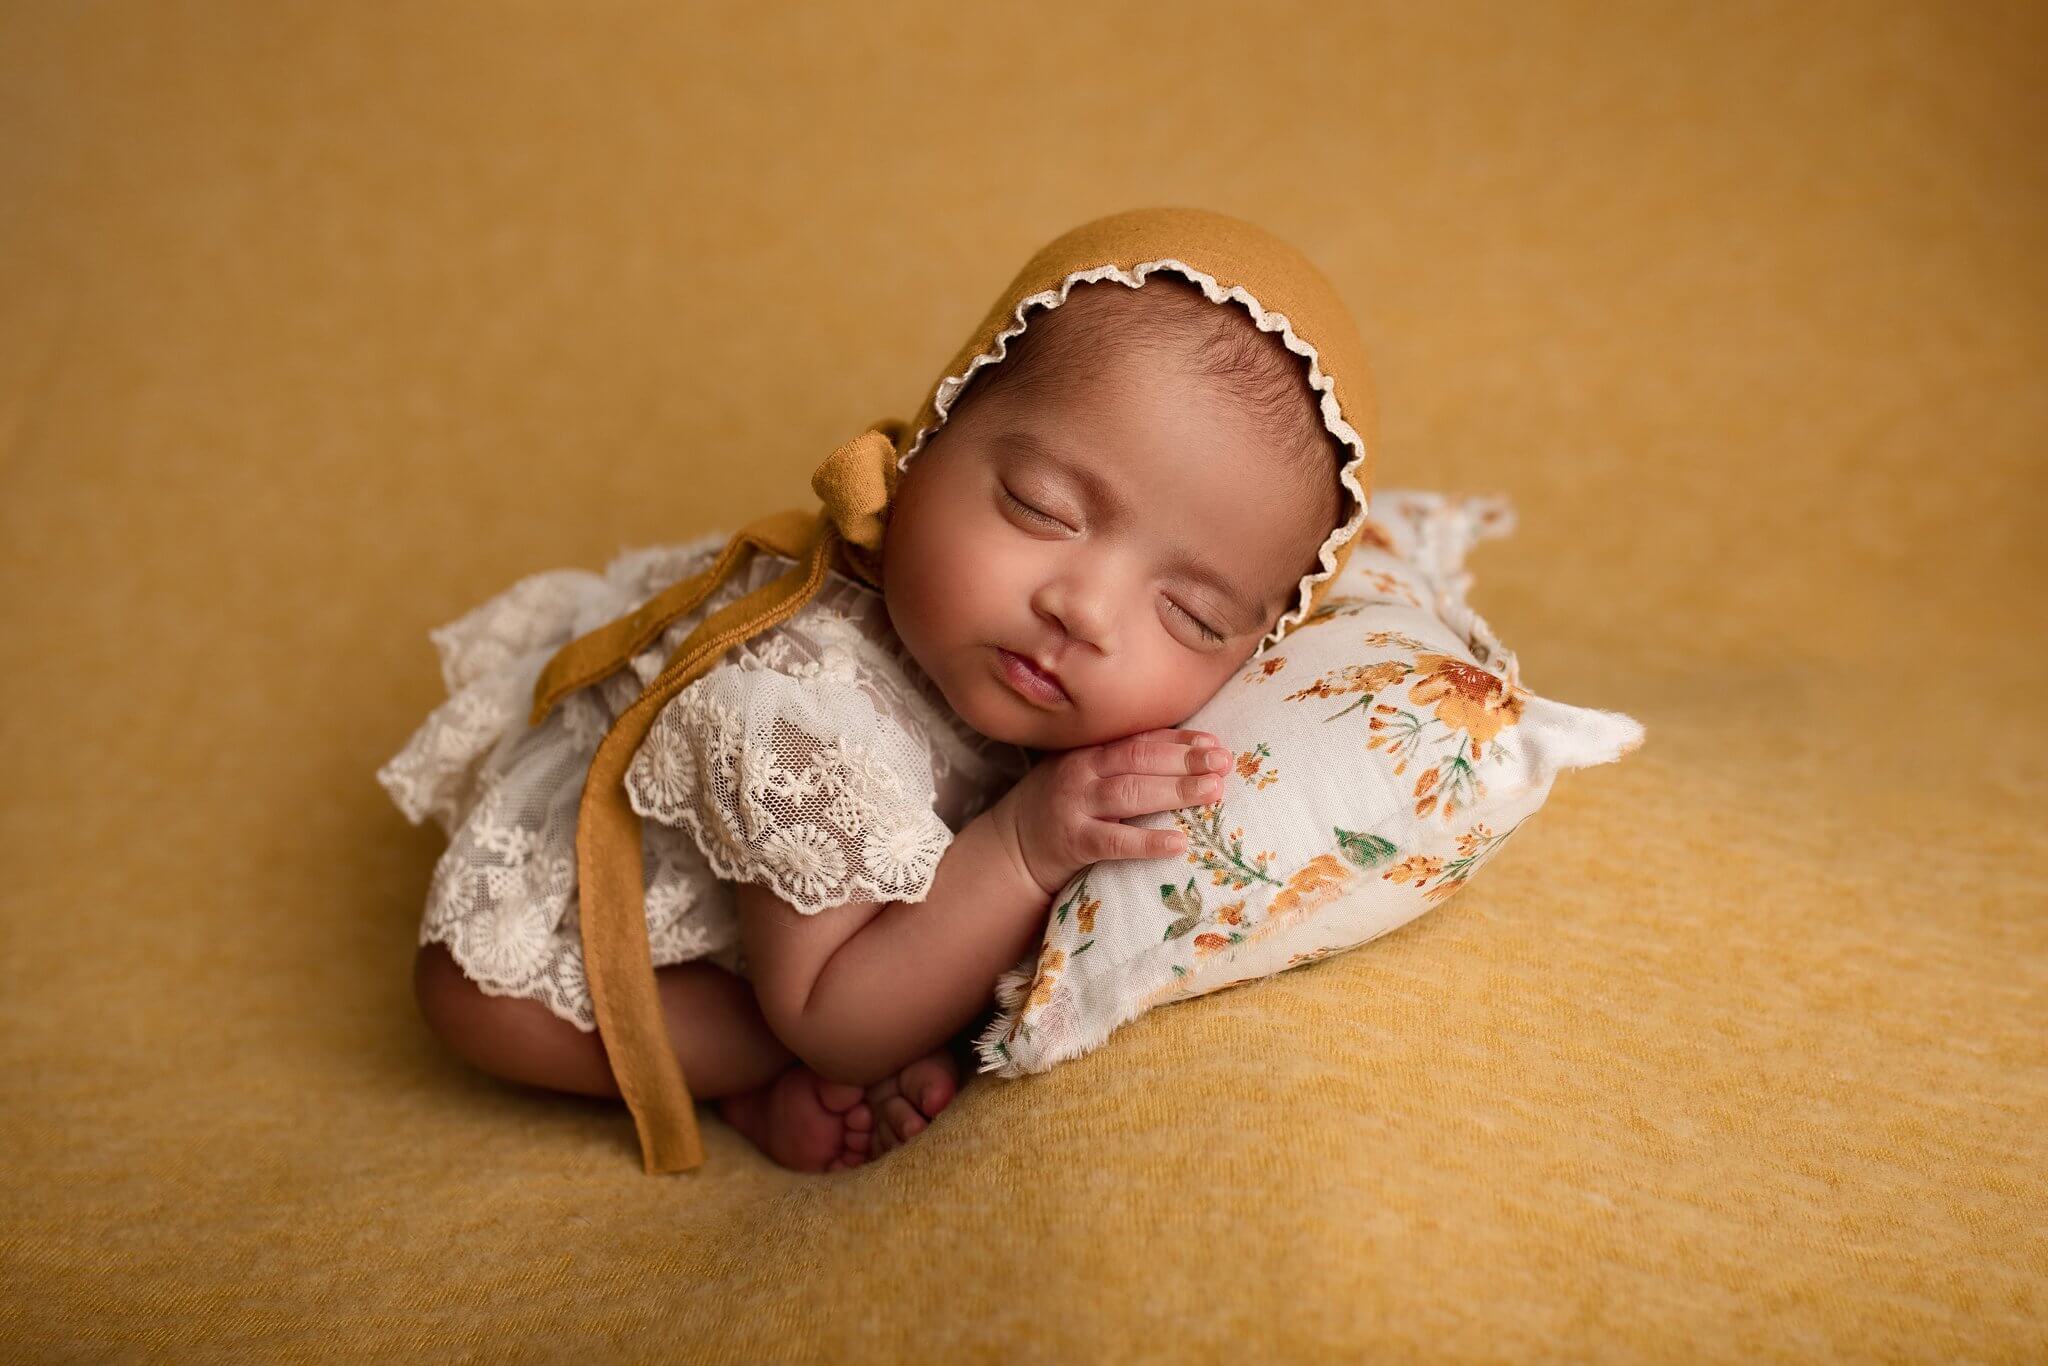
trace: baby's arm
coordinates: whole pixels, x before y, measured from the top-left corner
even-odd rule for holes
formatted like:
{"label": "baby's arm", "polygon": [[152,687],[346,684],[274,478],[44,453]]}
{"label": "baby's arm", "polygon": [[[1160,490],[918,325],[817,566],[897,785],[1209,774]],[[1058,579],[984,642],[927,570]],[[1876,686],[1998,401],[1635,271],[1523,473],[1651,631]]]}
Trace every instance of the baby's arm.
{"label": "baby's arm", "polygon": [[1219,746],[1220,763],[1192,743],[1204,733],[1164,729],[1048,757],[954,836],[923,902],[852,903],[805,916],[764,886],[743,883],[737,890],[742,936],[763,1015],[782,1042],[823,1076],[868,1086],[943,1043],[985,1007],[999,975],[1016,964],[1041,938],[1052,898],[1073,874],[1101,859],[1167,857],[1184,847],[1183,835],[1123,824],[1123,818],[1182,807],[1207,798],[1215,769],[1229,764]]}

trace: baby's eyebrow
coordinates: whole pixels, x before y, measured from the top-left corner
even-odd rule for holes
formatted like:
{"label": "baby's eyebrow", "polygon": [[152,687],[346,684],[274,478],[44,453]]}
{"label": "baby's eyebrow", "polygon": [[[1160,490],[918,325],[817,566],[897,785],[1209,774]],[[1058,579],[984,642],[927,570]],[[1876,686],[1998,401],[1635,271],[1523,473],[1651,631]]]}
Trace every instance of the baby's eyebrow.
{"label": "baby's eyebrow", "polygon": [[[1011,428],[1000,430],[990,441],[991,446],[1008,449],[1030,462],[1041,464],[1071,479],[1085,489],[1091,501],[1108,510],[1114,518],[1127,517],[1132,505],[1102,473],[1067,460],[1028,430]],[[1177,551],[1168,568],[1217,590],[1246,623],[1265,620],[1264,603],[1255,607],[1231,581],[1182,549]]]}

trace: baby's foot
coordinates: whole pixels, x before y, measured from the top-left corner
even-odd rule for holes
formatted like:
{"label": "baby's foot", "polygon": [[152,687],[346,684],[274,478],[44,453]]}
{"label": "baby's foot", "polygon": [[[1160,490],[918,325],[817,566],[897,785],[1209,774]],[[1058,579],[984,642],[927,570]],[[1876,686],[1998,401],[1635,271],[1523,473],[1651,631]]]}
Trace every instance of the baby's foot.
{"label": "baby's foot", "polygon": [[873,1147],[871,1155],[877,1157],[920,1133],[958,1093],[959,1062],[949,1050],[943,1048],[909,1063],[895,1075],[875,1084],[866,1090],[865,1101],[873,1116]]}
{"label": "baby's foot", "polygon": [[803,1063],[794,1063],[771,1082],[759,1088],[718,1100],[720,1115],[780,1165],[799,1171],[828,1171],[854,1167],[867,1160],[875,1119],[858,1086],[828,1081]]}

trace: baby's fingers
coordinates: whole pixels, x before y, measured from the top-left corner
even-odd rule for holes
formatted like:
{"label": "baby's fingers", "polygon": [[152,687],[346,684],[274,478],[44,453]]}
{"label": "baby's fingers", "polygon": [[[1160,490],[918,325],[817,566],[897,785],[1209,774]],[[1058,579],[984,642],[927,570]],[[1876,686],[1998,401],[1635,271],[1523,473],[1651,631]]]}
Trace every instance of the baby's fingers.
{"label": "baby's fingers", "polygon": [[[1127,737],[1099,747],[1094,753],[1094,773],[1103,777],[1125,773],[1164,774],[1218,772],[1230,766],[1228,751],[1201,732],[1183,731],[1155,731]],[[1179,736],[1200,737],[1211,743],[1196,744],[1193,739],[1181,740]]]}
{"label": "baby's fingers", "polygon": [[1179,830],[1158,830],[1116,822],[1091,822],[1083,834],[1080,858],[1085,863],[1117,859],[1146,859],[1168,857],[1183,853],[1187,846],[1187,836]]}
{"label": "baby's fingers", "polygon": [[1193,804],[1215,800],[1221,794],[1222,778],[1214,773],[1167,777],[1136,773],[1121,773],[1095,781],[1087,794],[1085,809],[1090,816],[1111,820],[1172,810]]}
{"label": "baby's fingers", "polygon": [[1221,746],[1221,740],[1210,732],[1191,729],[1167,727],[1141,732],[1126,738],[1146,740],[1162,740],[1182,745],[1198,745]]}

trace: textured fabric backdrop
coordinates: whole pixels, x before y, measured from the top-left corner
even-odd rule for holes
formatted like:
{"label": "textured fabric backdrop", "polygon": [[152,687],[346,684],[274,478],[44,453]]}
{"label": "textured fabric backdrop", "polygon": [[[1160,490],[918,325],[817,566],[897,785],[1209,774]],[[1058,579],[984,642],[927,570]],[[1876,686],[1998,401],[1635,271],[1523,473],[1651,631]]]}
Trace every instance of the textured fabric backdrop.
{"label": "textured fabric backdrop", "polygon": [[[11,1358],[696,1354],[708,1359],[1210,1359],[1382,1353],[1500,1359],[2039,1359],[2048,1349],[2048,989],[2043,493],[2048,417],[2048,12],[2034,4],[860,7],[9,3],[0,13],[0,940],[1,1346]],[[1562,778],[1550,803],[1470,891],[1365,950],[1144,1018],[1092,1056],[1020,1083],[976,1081],[922,1138],[872,1166],[822,1179],[776,1169],[706,1111],[710,1164],[698,1178],[643,1176],[623,1107],[518,1088],[466,1070],[421,1024],[408,974],[437,831],[406,827],[371,776],[440,694],[426,632],[517,577],[808,502],[808,471],[871,418],[903,414],[1027,253],[1064,227],[1116,208],[1174,202],[1254,217],[1318,260],[1357,312],[1383,386],[1383,484],[1509,496],[1521,529],[1476,551],[1474,599],[1543,693],[1641,718],[1649,740],[1624,763]]]}

